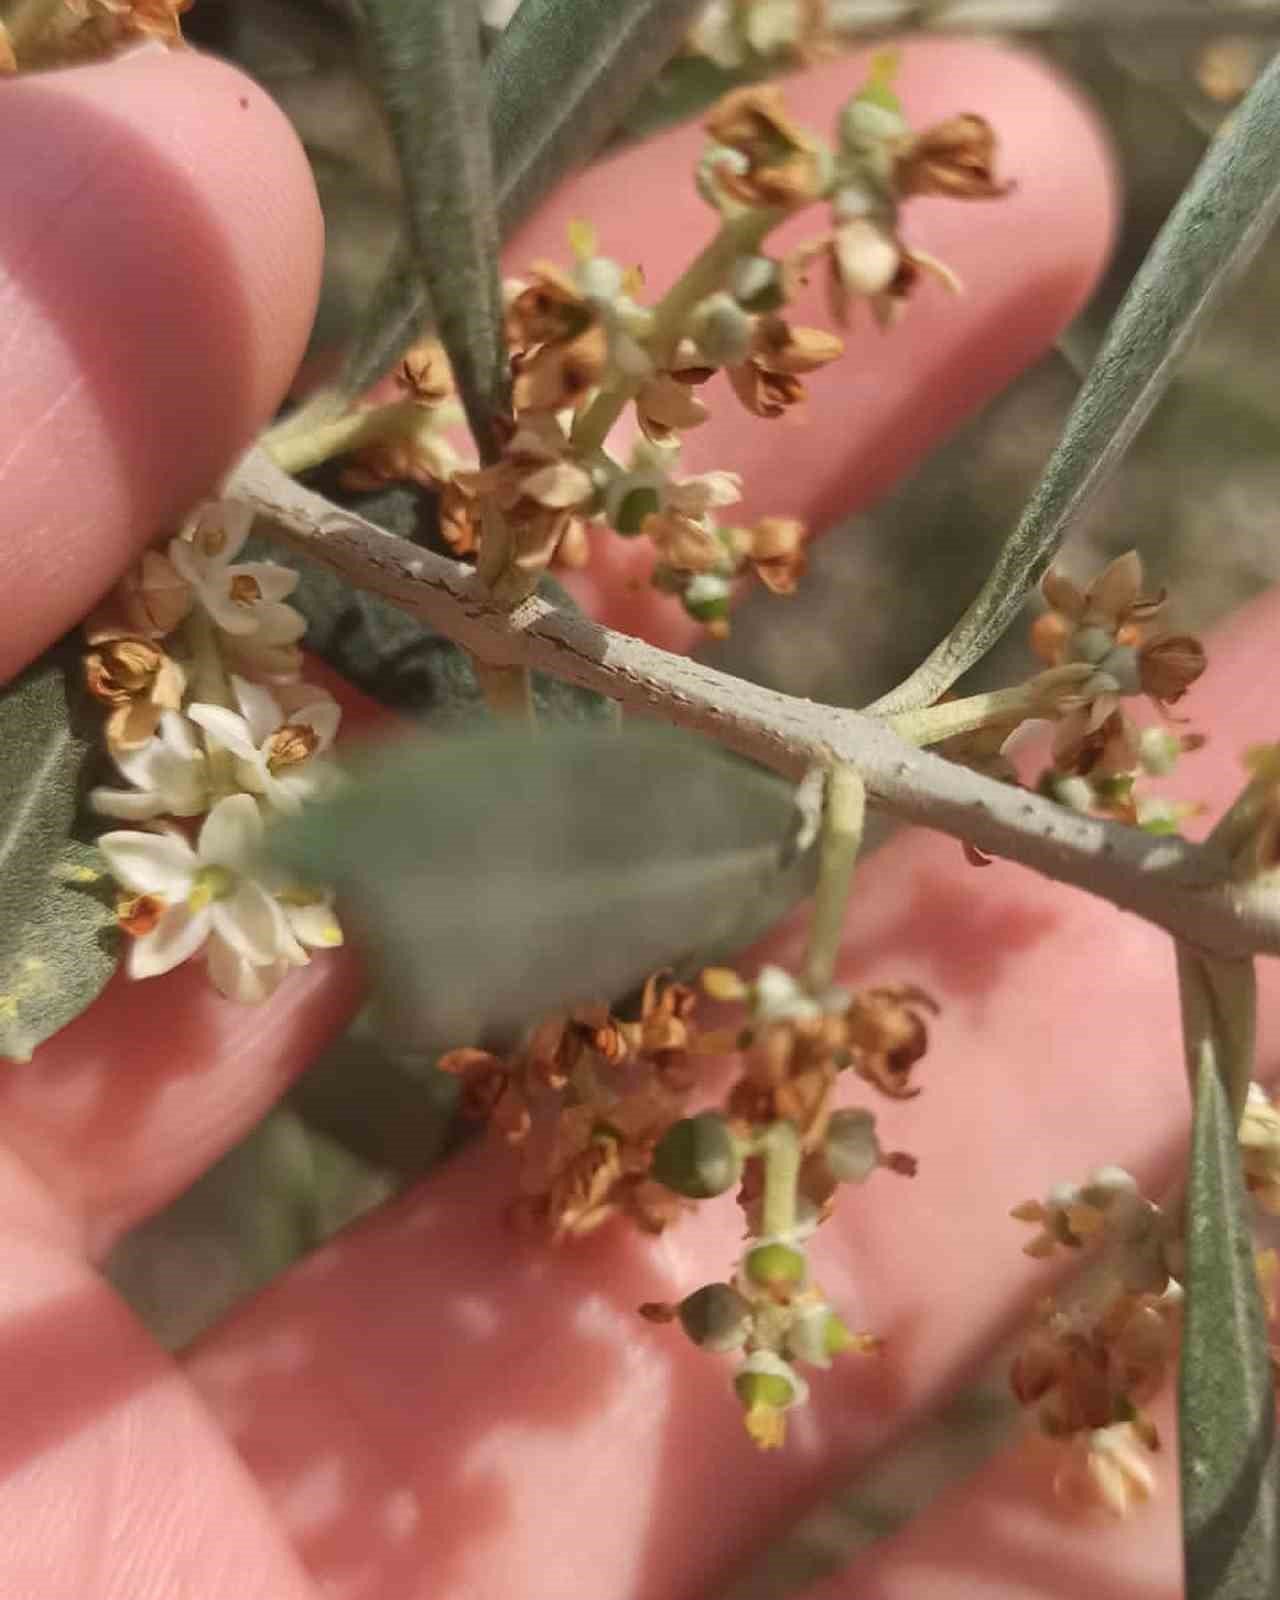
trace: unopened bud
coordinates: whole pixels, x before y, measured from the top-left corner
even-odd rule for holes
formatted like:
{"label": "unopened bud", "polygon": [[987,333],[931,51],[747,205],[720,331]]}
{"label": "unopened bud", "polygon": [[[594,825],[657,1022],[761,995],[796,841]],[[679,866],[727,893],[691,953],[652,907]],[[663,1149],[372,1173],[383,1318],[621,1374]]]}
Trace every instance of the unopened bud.
{"label": "unopened bud", "polygon": [[713,1111],[677,1121],[668,1129],[654,1150],[650,1174],[653,1179],[675,1192],[694,1199],[710,1198],[725,1192],[739,1180],[742,1166],[741,1154],[724,1118]]}
{"label": "unopened bud", "polygon": [[752,313],[768,313],[779,309],[785,302],[782,273],[779,263],[765,256],[754,255],[741,257],[734,266],[730,281],[730,289],[738,304],[745,310]]}
{"label": "unopened bud", "polygon": [[806,1281],[808,1267],[804,1253],[790,1245],[777,1241],[757,1245],[744,1258],[743,1269],[749,1280],[772,1291],[797,1289]]}
{"label": "unopened bud", "polygon": [[689,330],[701,355],[713,366],[736,365],[745,359],[750,349],[754,328],[753,319],[730,294],[721,292],[708,297],[695,308]]}
{"label": "unopened bud", "polygon": [[880,1164],[881,1153],[875,1131],[875,1118],[869,1111],[861,1108],[846,1108],[833,1113],[828,1124],[824,1153],[828,1169],[838,1182],[863,1183]]}
{"label": "unopened bud", "polygon": [[747,1299],[728,1283],[711,1283],[697,1290],[679,1304],[678,1313],[682,1328],[689,1339],[699,1347],[720,1353],[736,1350],[742,1346],[750,1331],[753,1318],[753,1307]]}

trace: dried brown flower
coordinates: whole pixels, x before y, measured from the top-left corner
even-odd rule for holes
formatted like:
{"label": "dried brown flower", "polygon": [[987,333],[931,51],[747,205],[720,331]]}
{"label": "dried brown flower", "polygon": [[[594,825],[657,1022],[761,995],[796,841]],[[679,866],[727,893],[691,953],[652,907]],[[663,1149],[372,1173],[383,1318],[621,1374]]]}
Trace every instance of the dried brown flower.
{"label": "dried brown flower", "polygon": [[849,1029],[847,1043],[855,1072],[891,1098],[908,1099],[921,1092],[910,1082],[912,1070],[927,1051],[928,1033],[923,1013],[938,1014],[939,1007],[932,997],[917,986],[908,984],[867,989],[856,995],[845,1017]]}
{"label": "dried brown flower", "polygon": [[995,132],[985,118],[972,114],[962,114],[947,119],[910,138],[898,154],[893,175],[900,196],[931,195],[960,199],[997,198],[1008,193],[1012,185],[994,177]]}
{"label": "dried brown flower", "polygon": [[770,314],[757,318],[749,355],[743,363],[725,369],[738,400],[754,415],[772,419],[801,404],[806,396],[801,377],[818,370],[837,359],[843,351],[843,341],[837,336],[821,330],[804,327],[793,328],[780,317]]}
{"label": "dried brown flower", "polygon": [[517,413],[552,411],[583,405],[604,373],[608,358],[608,335],[598,314],[570,277],[551,263],[539,262],[531,269],[532,283],[515,296],[507,310],[507,335],[513,354],[513,400]]}
{"label": "dried brown flower", "polygon": [[108,744],[120,749],[135,749],[146,743],[154,735],[163,712],[180,708],[186,679],[181,667],[152,640],[129,636],[100,638],[85,656],[85,681],[90,694],[112,708],[105,727]]}
{"label": "dried brown flower", "polygon": [[702,424],[709,415],[708,407],[693,393],[693,381],[704,381],[699,368],[690,382],[671,373],[660,374],[645,382],[636,395],[635,404],[637,419],[644,436],[656,444],[665,444],[677,440],[680,433]]}
{"label": "dried brown flower", "polygon": [[716,167],[715,179],[726,196],[742,204],[794,209],[819,197],[824,188],[824,165],[819,144],[789,118],[781,92],[774,86],[751,86],[732,91],[715,104],[704,125],[714,141],[738,152],[748,162],[745,171],[735,171],[727,162]]}

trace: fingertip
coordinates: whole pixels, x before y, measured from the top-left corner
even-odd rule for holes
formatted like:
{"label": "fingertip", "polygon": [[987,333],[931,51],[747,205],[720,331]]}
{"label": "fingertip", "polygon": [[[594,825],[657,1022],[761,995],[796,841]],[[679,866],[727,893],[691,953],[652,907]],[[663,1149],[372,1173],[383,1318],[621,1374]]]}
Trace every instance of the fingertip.
{"label": "fingertip", "polygon": [[192,51],[143,50],[108,64],[19,78],[0,93],[0,299],[10,331],[0,461],[0,584],[12,610],[0,648],[0,679],[84,614],[137,550],[211,486],[277,406],[304,348],[318,292],[323,223],[305,155],[283,115],[256,85],[233,68]]}

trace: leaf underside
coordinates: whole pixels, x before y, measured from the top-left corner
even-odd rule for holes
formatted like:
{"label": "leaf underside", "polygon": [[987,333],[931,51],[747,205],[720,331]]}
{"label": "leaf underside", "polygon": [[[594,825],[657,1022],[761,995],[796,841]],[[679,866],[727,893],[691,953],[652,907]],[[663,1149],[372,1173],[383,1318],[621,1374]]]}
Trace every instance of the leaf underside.
{"label": "leaf underside", "polygon": [[0,1057],[26,1061],[39,1044],[74,1018],[97,997],[115,969],[118,952],[114,899],[96,848],[78,835],[78,823],[85,768],[96,757],[101,718],[82,703],[78,684],[79,650],[71,639],[52,648],[0,694],[0,805]]}
{"label": "leaf underside", "polygon": [[[1257,1281],[1248,1203],[1242,1178],[1234,1112],[1228,1088],[1232,1027],[1215,1023],[1215,987],[1196,956],[1179,951],[1185,1012],[1198,1010],[1208,1024],[1188,1031],[1188,1059],[1194,1078],[1195,1111],[1187,1208],[1186,1269],[1187,1297],[1180,1372],[1179,1425],[1186,1600],[1261,1600],[1280,1591],[1280,1475],[1275,1436],[1275,1387],[1269,1356],[1265,1318]],[[1186,994],[1189,987],[1198,988],[1202,1004]]]}
{"label": "leaf underside", "polygon": [[343,794],[279,831],[272,842],[278,860],[307,879],[337,884],[345,913],[361,933],[377,979],[385,1024],[403,1048],[443,1048],[499,1037],[567,1004],[615,998],[652,972],[726,937],[792,861],[796,814],[791,786],[688,735],[649,726],[616,732],[561,728],[533,734],[515,729],[399,747],[367,766]]}

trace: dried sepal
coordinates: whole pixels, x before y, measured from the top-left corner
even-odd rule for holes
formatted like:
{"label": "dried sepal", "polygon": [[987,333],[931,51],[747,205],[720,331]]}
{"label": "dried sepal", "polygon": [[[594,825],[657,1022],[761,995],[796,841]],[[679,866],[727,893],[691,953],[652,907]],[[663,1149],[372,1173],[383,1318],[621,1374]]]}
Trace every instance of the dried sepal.
{"label": "dried sepal", "polygon": [[717,102],[703,124],[718,146],[738,153],[744,164],[724,162],[713,165],[713,179],[725,197],[741,205],[774,207],[791,211],[821,196],[825,181],[825,162],[820,144],[790,119],[781,92],[774,86],[760,85],[733,90]]}

